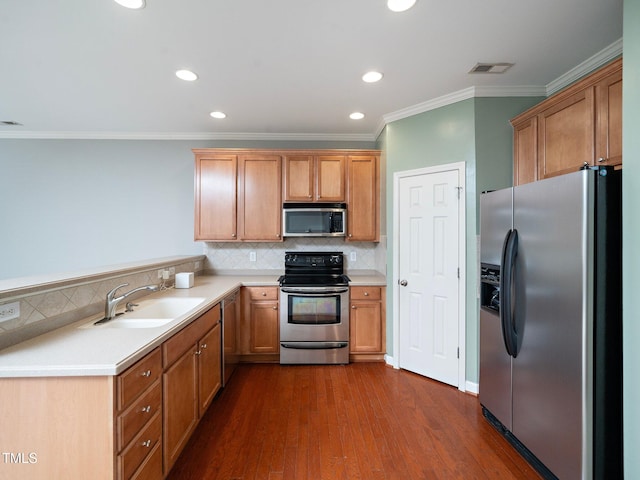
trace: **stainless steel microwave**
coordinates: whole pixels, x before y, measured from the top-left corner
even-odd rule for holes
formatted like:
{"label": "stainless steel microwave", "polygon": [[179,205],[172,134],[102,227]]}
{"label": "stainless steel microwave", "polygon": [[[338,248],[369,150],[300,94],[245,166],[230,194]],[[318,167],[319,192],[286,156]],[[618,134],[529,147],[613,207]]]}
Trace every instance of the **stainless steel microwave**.
{"label": "stainless steel microwave", "polygon": [[285,203],[283,206],[283,237],[337,237],[346,235],[346,203]]}

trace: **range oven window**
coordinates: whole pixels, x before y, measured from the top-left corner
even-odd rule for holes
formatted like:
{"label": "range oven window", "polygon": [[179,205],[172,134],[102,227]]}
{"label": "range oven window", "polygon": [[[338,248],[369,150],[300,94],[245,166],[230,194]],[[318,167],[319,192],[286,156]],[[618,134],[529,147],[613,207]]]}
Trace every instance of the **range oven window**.
{"label": "range oven window", "polygon": [[288,323],[300,325],[325,325],[340,324],[341,299],[339,294],[333,295],[298,295],[290,293],[288,296]]}

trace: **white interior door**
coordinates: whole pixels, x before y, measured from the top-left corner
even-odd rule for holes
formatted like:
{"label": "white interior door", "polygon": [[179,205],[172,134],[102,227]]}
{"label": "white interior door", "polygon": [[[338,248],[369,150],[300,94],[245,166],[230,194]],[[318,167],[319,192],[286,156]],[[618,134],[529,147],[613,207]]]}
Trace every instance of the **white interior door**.
{"label": "white interior door", "polygon": [[461,320],[460,295],[461,273],[460,252],[464,245],[460,221],[461,181],[464,171],[459,168],[445,168],[436,171],[400,176],[396,179],[397,195],[396,221],[398,226],[397,257],[398,267],[397,306],[399,333],[399,367],[456,386],[460,386],[460,339],[459,324]]}

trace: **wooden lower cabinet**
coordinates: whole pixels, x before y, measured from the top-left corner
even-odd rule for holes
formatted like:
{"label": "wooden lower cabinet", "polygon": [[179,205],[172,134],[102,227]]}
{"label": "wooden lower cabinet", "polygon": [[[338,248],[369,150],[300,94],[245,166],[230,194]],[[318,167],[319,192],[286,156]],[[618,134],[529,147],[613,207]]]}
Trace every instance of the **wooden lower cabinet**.
{"label": "wooden lower cabinet", "polygon": [[350,288],[350,361],[382,361],[386,352],[385,287],[377,286],[355,286]]}
{"label": "wooden lower cabinet", "polygon": [[162,471],[162,459],[151,455],[157,449],[162,449],[162,391],[161,387],[162,359],[159,347],[150,353],[116,378],[116,406],[117,410],[116,423],[116,471],[118,479],[126,480],[137,477],[145,471]]}
{"label": "wooden lower cabinet", "polygon": [[221,310],[218,304],[164,343],[162,347],[164,369],[163,380],[163,430],[164,472],[168,473],[187,443],[199,420],[221,386]]}
{"label": "wooden lower cabinet", "polygon": [[239,335],[238,330],[240,325],[241,313],[241,307],[240,290],[238,289],[231,294],[226,296],[223,301],[223,348],[224,352],[223,359],[223,385],[226,385],[234,371],[239,361],[240,355]]}
{"label": "wooden lower cabinet", "polygon": [[4,480],[48,480],[53,478],[105,480],[162,480],[168,473],[204,413],[221,387],[221,309],[219,303],[117,376],[92,376],[0,378],[0,397],[2,401],[0,412],[0,445],[15,456],[16,462],[4,462],[0,468],[0,477]]}
{"label": "wooden lower cabinet", "polygon": [[258,361],[275,362],[279,361],[279,287],[266,286],[268,287],[242,287],[243,313],[240,332],[241,336],[241,352],[243,361]]}

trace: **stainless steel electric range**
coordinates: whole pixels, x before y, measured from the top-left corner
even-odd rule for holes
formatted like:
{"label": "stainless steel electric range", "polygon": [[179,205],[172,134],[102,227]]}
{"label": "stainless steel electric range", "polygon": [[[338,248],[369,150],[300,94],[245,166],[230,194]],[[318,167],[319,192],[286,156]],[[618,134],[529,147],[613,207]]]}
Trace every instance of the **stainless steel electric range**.
{"label": "stainless steel electric range", "polygon": [[287,251],[285,255],[285,274],[280,277],[280,364],[345,364],[349,362],[349,279],[344,273],[344,260],[342,252],[305,252]]}

